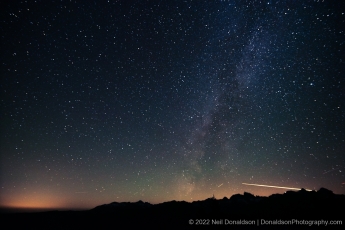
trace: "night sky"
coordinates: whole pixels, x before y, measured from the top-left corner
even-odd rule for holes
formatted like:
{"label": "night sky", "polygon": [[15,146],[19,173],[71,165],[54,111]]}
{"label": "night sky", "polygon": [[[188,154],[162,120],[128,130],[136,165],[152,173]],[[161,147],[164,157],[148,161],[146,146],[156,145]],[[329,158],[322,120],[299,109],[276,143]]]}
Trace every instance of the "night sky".
{"label": "night sky", "polygon": [[153,203],[175,200],[196,201],[214,196],[218,199],[246,191],[256,195],[269,195],[287,191],[283,189],[249,186],[241,183],[248,183],[311,189],[327,188],[336,193],[345,193],[345,9],[343,1],[141,1],[7,1],[1,4],[1,67],[0,206],[43,208],[91,208],[104,203],[142,200]]}

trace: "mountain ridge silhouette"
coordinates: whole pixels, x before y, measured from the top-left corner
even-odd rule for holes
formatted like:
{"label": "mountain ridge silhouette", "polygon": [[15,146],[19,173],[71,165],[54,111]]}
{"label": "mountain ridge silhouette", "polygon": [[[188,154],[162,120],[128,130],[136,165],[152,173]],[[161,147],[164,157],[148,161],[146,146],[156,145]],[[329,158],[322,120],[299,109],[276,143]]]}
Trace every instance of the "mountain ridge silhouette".
{"label": "mountain ridge silhouette", "polygon": [[3,214],[5,220],[16,219],[13,225],[20,225],[25,223],[25,228],[29,225],[35,226],[36,229],[50,227],[53,222],[58,229],[74,229],[84,227],[89,228],[92,226],[98,229],[103,228],[107,228],[108,225],[125,227],[132,226],[136,227],[149,226],[157,226],[166,228],[188,228],[192,226],[189,221],[202,220],[208,220],[223,221],[224,219],[235,220],[284,219],[302,219],[343,220],[344,216],[341,211],[345,205],[345,195],[341,194],[335,194],[330,190],[322,188],[317,191],[307,191],[304,189],[297,191],[287,191],[283,194],[273,194],[267,197],[261,196],[256,196],[248,192],[233,195],[229,198],[225,197],[222,199],[208,198],[204,200],[190,202],[174,200],[157,204],[152,204],[140,200],[136,202],[114,202],[97,206],[87,211],[56,211],[36,213],[31,213]]}

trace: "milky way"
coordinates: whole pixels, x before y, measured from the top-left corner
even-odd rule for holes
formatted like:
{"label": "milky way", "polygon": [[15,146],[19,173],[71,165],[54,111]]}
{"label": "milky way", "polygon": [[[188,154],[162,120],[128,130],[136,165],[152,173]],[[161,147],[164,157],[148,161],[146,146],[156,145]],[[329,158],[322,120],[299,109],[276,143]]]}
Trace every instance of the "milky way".
{"label": "milky way", "polygon": [[[319,189],[325,187],[337,193],[344,193],[345,148],[344,111],[345,106],[344,67],[344,5],[339,2],[290,2],[228,1],[200,2],[188,1],[162,2],[148,1],[79,3],[67,1],[52,3],[44,1],[29,2],[14,1],[1,8],[1,73],[2,77],[1,92],[1,206],[21,207],[88,208],[104,203],[141,200],[156,203],[172,200],[195,201],[213,196],[221,198],[246,191],[258,195],[269,195],[280,191],[278,187]],[[243,184],[273,185],[277,188],[249,186]]]}

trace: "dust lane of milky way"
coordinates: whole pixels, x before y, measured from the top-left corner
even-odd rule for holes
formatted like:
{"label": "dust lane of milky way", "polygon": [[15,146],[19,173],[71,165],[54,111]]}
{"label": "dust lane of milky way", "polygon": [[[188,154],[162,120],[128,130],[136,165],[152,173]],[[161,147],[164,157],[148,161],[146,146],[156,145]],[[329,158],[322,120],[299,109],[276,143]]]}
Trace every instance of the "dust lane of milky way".
{"label": "dust lane of milky way", "polygon": [[221,198],[244,192],[267,196],[273,193],[281,193],[282,189],[243,185],[243,180],[250,184],[276,185],[280,187],[317,189],[324,187],[336,193],[344,193],[345,144],[344,29],[345,12],[343,1],[306,2],[275,1],[165,1],[115,1],[77,2],[64,0],[58,2],[36,1],[12,1],[1,6],[1,67],[0,206],[46,208],[91,208],[104,203],[142,200],[153,203],[175,200],[195,201],[212,197]]}

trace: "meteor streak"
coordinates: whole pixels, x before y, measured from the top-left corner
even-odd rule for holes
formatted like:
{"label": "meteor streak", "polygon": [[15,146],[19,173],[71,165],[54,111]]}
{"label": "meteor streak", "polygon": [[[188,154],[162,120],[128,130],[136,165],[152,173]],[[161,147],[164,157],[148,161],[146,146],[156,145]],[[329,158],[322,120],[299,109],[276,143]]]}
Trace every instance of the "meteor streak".
{"label": "meteor streak", "polygon": [[218,186],[219,187],[220,187],[224,184],[223,183]]}
{"label": "meteor streak", "polygon": [[[291,190],[298,190],[298,191],[302,189],[298,188],[284,187],[277,186],[265,185],[258,184],[255,184],[241,183],[245,185],[256,186],[262,187],[277,188]],[[307,189],[304,190],[308,191],[312,191],[313,190]]]}

